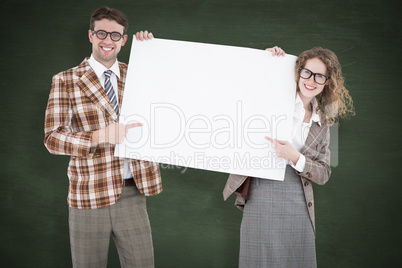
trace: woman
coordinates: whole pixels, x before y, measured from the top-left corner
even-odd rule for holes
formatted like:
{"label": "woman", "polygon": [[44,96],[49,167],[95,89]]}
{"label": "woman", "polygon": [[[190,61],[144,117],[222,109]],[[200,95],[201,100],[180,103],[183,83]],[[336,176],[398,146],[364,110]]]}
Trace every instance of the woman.
{"label": "woman", "polygon": [[[354,113],[352,100],[345,86],[339,62],[336,56],[331,50],[316,47],[300,54],[297,60],[295,69],[297,86],[297,90],[293,121],[292,142],[281,141],[266,137],[275,147],[277,156],[288,161],[284,182],[234,175],[230,175],[224,190],[224,200],[235,191],[237,196],[235,205],[244,211],[241,226],[239,267],[316,267],[314,202],[312,182],[322,185],[327,182],[331,174],[329,144],[329,126],[333,124],[338,117],[344,117]],[[267,50],[272,51],[273,55],[284,55],[283,50],[277,47]]]}

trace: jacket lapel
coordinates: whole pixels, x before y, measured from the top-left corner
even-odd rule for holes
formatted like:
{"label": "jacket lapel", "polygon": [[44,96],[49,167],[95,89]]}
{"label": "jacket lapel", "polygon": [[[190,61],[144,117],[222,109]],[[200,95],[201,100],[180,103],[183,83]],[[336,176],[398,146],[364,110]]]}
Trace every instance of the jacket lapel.
{"label": "jacket lapel", "polygon": [[121,111],[122,103],[123,98],[124,94],[125,83],[127,70],[127,65],[125,64],[119,64],[120,76],[117,81],[118,85],[119,103],[119,111]]}
{"label": "jacket lapel", "polygon": [[301,153],[305,155],[310,148],[314,148],[318,143],[321,139],[322,138],[320,138],[322,134],[324,129],[324,125],[320,126],[317,122],[313,122],[313,123],[308,134],[305,144],[302,149],[301,152]]}
{"label": "jacket lapel", "polygon": [[[108,114],[113,120],[117,120],[117,115],[105,91],[101,85],[99,80],[96,74],[85,59],[78,67],[77,74],[79,77],[77,84],[85,95],[101,110],[106,114]],[[121,92],[120,85],[120,80],[119,83],[119,97]],[[121,100],[121,98],[118,99]]]}

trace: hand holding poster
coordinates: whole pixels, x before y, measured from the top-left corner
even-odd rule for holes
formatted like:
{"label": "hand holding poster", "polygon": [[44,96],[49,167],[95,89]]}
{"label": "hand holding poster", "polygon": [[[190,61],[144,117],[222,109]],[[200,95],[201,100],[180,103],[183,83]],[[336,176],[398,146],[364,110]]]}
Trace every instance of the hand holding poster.
{"label": "hand holding poster", "polygon": [[281,140],[290,140],[296,85],[294,79],[295,56],[273,57],[270,52],[247,48],[178,41],[158,39],[143,42],[133,39],[121,113],[120,122],[124,123],[141,122],[143,127],[131,129],[124,143],[116,147],[115,155],[129,158],[256,177],[283,180],[286,162],[276,157],[274,147],[263,137],[268,136]]}

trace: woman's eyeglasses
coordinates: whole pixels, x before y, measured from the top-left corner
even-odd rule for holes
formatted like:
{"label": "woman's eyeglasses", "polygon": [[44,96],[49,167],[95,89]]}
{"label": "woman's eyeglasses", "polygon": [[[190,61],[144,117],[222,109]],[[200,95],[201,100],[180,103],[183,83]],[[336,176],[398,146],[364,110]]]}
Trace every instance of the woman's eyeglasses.
{"label": "woman's eyeglasses", "polygon": [[312,75],[314,76],[314,80],[317,84],[324,85],[328,79],[330,79],[331,78],[322,74],[317,73],[313,73],[313,72],[305,68],[301,67],[299,69],[299,74],[301,78],[305,79],[309,79]]}

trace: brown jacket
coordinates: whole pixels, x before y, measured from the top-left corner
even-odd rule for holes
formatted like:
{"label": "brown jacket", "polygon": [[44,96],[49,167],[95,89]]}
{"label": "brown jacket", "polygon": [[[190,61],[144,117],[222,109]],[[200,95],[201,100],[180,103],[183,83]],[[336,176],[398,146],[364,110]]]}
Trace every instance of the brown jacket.
{"label": "brown jacket", "polygon": [[[91,148],[92,132],[118,121],[118,116],[112,106],[94,71],[85,59],[80,65],[55,75],[53,81],[46,111],[44,131],[45,135],[44,144],[50,153],[60,155],[70,155],[70,160],[67,173],[70,181],[68,199],[69,206],[74,208],[85,209],[99,208],[109,206],[117,202],[121,195],[124,164],[123,158],[114,157],[115,146],[108,143],[100,144],[95,148]],[[159,165],[149,162],[129,159],[129,166],[138,189],[141,194],[148,196],[156,195],[162,191],[161,179]],[[119,63],[120,77],[118,81],[119,105],[121,107],[127,70],[127,64]]]}

